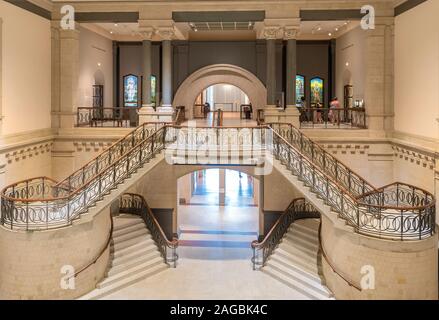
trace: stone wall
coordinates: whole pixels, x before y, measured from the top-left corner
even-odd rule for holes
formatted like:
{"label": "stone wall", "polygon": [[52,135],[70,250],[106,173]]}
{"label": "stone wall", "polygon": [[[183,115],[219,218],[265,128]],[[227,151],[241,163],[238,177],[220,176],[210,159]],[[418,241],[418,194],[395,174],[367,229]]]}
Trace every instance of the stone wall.
{"label": "stone wall", "polygon": [[[328,259],[322,256],[323,272],[327,286],[335,295],[336,299],[438,299],[438,240],[437,235],[421,241],[393,241],[371,238],[354,233],[349,229],[345,229],[335,226],[331,220],[322,214],[321,236],[323,249]],[[374,289],[359,290],[353,286],[349,285],[339,274],[347,280],[361,288],[361,284],[367,282],[363,277],[372,276],[370,270],[374,270],[375,278],[375,284]],[[362,267],[374,269],[364,269],[362,274]],[[333,267],[338,273],[334,272]]]}
{"label": "stone wall", "polygon": [[[0,226],[0,299],[69,299],[76,298],[92,290],[103,277],[107,267],[110,253],[108,240],[111,223],[110,209],[108,207],[93,216],[85,215],[71,226],[52,230],[35,232],[13,231]],[[76,276],[74,289],[62,289],[61,282],[67,275],[62,271],[63,266],[73,266],[76,273],[85,267],[97,257],[105,247],[106,249],[97,261]]]}

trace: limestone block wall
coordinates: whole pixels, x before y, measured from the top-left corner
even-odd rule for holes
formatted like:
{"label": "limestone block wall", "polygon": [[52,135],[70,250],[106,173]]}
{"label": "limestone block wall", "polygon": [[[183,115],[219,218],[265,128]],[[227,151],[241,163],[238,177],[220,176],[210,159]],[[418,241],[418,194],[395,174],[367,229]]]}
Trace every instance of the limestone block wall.
{"label": "limestone block wall", "polygon": [[[328,259],[322,257],[323,273],[327,285],[337,299],[438,299],[438,240],[437,235],[423,241],[408,241],[402,242],[376,239],[357,234],[346,228],[335,227],[332,221],[322,214],[321,236],[323,249]],[[370,270],[374,270],[375,278],[375,284],[374,289],[360,290],[348,285],[346,281],[332,270],[332,266],[341,275],[361,288],[361,282],[366,283],[364,276],[372,276]],[[364,269],[361,274],[363,266],[371,269]]]}
{"label": "limestone block wall", "polygon": [[[109,246],[106,247],[109,235],[111,223],[110,209],[108,207],[94,216],[84,215],[71,226],[53,230],[33,232],[15,231],[0,227],[0,299],[69,299],[76,298],[92,290],[103,277],[109,261]],[[61,269],[67,265],[73,266],[76,273],[85,267],[98,256],[105,247],[104,252],[96,262],[77,275],[74,279],[74,289],[62,289],[61,282],[66,276],[66,271]]]}
{"label": "limestone block wall", "polygon": [[43,176],[51,176],[51,169],[52,163],[51,158],[51,154],[53,147],[53,136],[50,129],[44,129],[27,132],[23,134],[5,135],[0,137],[0,189],[3,189],[6,185],[32,177]]}

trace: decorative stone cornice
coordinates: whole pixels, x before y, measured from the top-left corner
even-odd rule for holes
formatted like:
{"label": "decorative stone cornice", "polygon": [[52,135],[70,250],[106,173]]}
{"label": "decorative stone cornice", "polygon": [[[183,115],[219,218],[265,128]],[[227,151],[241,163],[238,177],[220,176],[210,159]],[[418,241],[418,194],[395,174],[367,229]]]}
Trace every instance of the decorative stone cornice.
{"label": "decorative stone cornice", "polygon": [[284,39],[288,40],[295,39],[297,38],[299,31],[299,27],[293,26],[295,27],[285,27],[283,31],[283,35]]}
{"label": "decorative stone cornice", "polygon": [[175,31],[174,27],[159,27],[157,32],[158,34],[162,39],[163,40],[172,40],[175,36]]}
{"label": "decorative stone cornice", "polygon": [[263,39],[270,40],[277,39],[281,30],[281,28],[277,26],[265,26],[262,32]]}

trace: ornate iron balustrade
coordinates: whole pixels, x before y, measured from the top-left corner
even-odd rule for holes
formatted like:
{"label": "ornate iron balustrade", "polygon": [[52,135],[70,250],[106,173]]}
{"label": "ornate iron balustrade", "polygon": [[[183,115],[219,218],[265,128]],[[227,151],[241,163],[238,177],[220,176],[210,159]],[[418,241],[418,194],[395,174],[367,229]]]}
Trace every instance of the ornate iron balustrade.
{"label": "ornate iron balustrade", "polygon": [[[270,152],[307,186],[330,206],[358,233],[379,238],[407,240],[423,239],[435,233],[435,210],[434,197],[426,191],[409,185],[400,183],[377,189],[315,144],[291,126],[284,132],[278,128],[274,130],[268,126],[247,128],[239,127],[194,128],[169,125],[165,125],[145,138],[140,134],[128,135],[134,142],[129,139],[122,139],[120,144],[128,143],[122,154],[115,154],[108,160],[108,156],[98,158],[62,182],[57,184],[48,178],[36,178],[13,184],[2,191],[2,204],[1,223],[8,226],[30,230],[49,228],[70,224],[106,193],[115,187],[156,154],[170,145],[178,149],[182,146],[186,156],[198,152],[197,147],[201,145],[203,152],[214,150],[215,156],[225,152],[242,155],[244,151],[253,158],[252,150],[259,149],[258,156],[265,155],[265,151]],[[204,153],[201,159],[193,158],[190,163],[207,163]],[[223,163],[223,156],[214,157],[215,163]],[[192,129],[196,134],[189,134]],[[208,156],[207,162],[213,158]]]}
{"label": "ornate iron balustrade", "polygon": [[317,128],[357,128],[366,129],[366,113],[364,108],[304,108],[298,108],[300,112],[300,128],[315,128],[315,124],[321,124],[325,126],[320,126]]}
{"label": "ornate iron balustrade", "polygon": [[63,181],[58,183],[46,177],[34,178],[16,183],[5,188],[2,192],[1,224],[13,229],[37,230],[55,228],[69,225],[90,207],[127,178],[133,173],[165,148],[165,144],[174,136],[167,136],[166,126],[162,126],[150,134],[146,125],[138,128],[115,144],[85,166]]}
{"label": "ornate iron balustrade", "polygon": [[138,126],[138,115],[137,111],[141,108],[131,107],[100,108],[94,107],[79,107],[77,110],[77,116],[76,125],[79,127],[134,127]]}
{"label": "ornate iron balustrade", "polygon": [[[424,190],[402,183],[398,183],[378,189],[373,188],[369,191],[360,195],[356,195],[356,187],[349,190],[344,186],[342,180],[336,179],[329,173],[325,172],[319,164],[310,159],[307,155],[302,153],[279,134],[275,133],[273,137],[273,152],[276,158],[284,165],[308,187],[345,220],[347,224],[354,228],[355,232],[368,236],[396,240],[418,240],[426,238],[434,234],[435,230],[435,200],[432,194]],[[411,195],[400,196],[397,205],[394,199],[396,199],[395,186],[401,190],[410,190]]]}
{"label": "ornate iron balustrade", "polygon": [[378,190],[369,182],[360,176],[347,166],[325,150],[320,145],[316,143],[291,124],[287,123],[270,123],[268,125],[287,141],[304,155],[308,157],[311,161],[346,189],[355,197],[358,197],[366,193]]}
{"label": "ornate iron balustrade", "polygon": [[252,242],[251,246],[253,250],[253,255],[252,259],[253,267],[253,271],[264,266],[268,258],[274,251],[292,223],[297,220],[307,218],[319,218],[320,214],[314,207],[303,198],[299,198],[292,201],[273,226],[263,240],[259,242],[256,240]]}
{"label": "ornate iron balustrade", "polygon": [[153,239],[156,243],[162,256],[168,265],[175,267],[178,259],[178,256],[176,251],[178,246],[178,239],[174,238],[171,242],[167,238],[164,232],[144,198],[140,195],[128,193],[122,195],[119,201],[119,212],[133,214],[140,216],[144,221],[151,234]]}

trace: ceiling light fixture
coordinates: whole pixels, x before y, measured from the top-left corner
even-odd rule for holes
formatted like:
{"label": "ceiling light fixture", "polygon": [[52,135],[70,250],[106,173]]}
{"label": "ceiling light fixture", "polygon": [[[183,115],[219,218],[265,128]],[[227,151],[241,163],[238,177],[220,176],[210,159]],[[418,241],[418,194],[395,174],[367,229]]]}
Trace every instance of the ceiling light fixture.
{"label": "ceiling light fixture", "polygon": [[113,31],[110,31],[110,34],[113,34]]}
{"label": "ceiling light fixture", "polygon": [[328,36],[332,36],[332,33],[328,33]]}
{"label": "ceiling light fixture", "polygon": [[350,65],[349,62],[346,62],[346,66],[348,67]]}
{"label": "ceiling light fixture", "polygon": [[113,25],[116,27],[119,25],[116,23]]}
{"label": "ceiling light fixture", "polygon": [[101,67],[101,63],[99,62],[97,63],[98,67]]}

